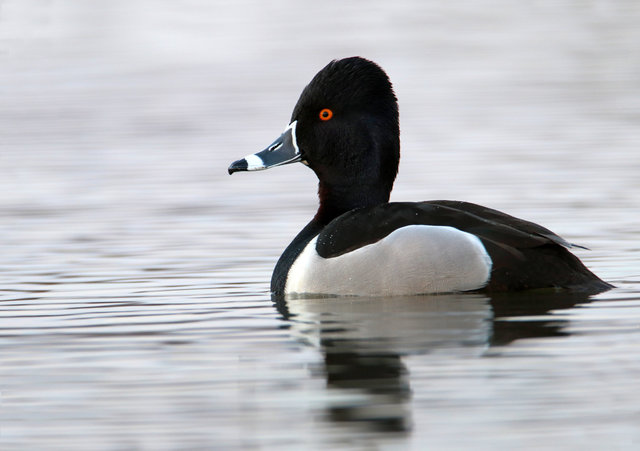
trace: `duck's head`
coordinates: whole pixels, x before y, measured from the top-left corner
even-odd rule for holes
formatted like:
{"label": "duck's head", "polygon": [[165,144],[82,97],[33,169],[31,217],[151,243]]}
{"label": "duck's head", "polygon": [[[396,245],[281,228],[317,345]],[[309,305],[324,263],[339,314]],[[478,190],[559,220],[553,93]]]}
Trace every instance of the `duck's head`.
{"label": "duck's head", "polygon": [[396,176],[399,159],[399,130],[397,101],[388,77],[378,65],[359,56],[331,62],[318,73],[304,89],[293,111],[290,122],[281,136],[263,151],[246,157],[231,164],[229,172],[260,170],[296,162],[302,162],[311,168],[319,178],[321,207],[318,213],[333,216],[355,208],[387,202]]}

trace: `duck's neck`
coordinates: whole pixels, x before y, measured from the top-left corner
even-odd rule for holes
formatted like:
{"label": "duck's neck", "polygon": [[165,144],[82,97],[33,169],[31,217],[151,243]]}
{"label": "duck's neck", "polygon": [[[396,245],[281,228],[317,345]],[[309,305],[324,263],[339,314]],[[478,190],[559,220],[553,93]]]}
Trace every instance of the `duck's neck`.
{"label": "duck's neck", "polygon": [[320,206],[315,216],[305,228],[296,236],[283,253],[277,263],[272,276],[271,285],[271,291],[276,297],[284,295],[287,276],[289,270],[295,260],[311,240],[318,235],[327,224],[340,215],[357,208],[378,205],[389,201],[390,190],[380,183],[373,184],[343,185],[338,186],[320,182],[319,189]]}
{"label": "duck's neck", "polygon": [[321,225],[326,225],[334,219],[342,214],[357,208],[373,206],[389,202],[390,190],[381,183],[367,183],[343,185],[333,185],[320,181],[318,193],[320,202],[319,207],[315,216],[314,221]]}

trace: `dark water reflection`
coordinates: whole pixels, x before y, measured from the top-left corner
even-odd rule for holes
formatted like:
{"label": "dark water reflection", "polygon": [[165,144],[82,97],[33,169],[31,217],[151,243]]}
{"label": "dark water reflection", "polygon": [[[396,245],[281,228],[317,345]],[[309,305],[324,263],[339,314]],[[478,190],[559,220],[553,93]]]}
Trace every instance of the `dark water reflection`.
{"label": "dark water reflection", "polygon": [[274,303],[284,319],[289,322],[292,335],[311,346],[319,348],[323,355],[325,366],[318,371],[325,377],[328,389],[340,393],[327,408],[327,418],[337,422],[357,422],[377,431],[409,432],[412,428],[411,409],[411,376],[403,362],[404,356],[443,352],[471,357],[487,356],[491,347],[504,346],[518,339],[564,336],[568,334],[563,328],[568,321],[552,317],[551,311],[570,308],[590,301],[589,295],[578,293],[544,291],[506,294],[460,294],[413,296],[384,298],[374,297],[334,297],[291,299],[274,298]]}

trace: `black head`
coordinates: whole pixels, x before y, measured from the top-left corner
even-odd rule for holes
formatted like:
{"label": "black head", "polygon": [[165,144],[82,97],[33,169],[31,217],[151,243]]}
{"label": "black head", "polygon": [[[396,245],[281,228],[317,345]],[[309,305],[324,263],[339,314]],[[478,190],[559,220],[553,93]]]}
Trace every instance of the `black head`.
{"label": "black head", "polygon": [[304,160],[316,173],[321,182],[333,186],[373,185],[386,192],[386,202],[396,177],[399,160],[399,130],[397,101],[388,76],[377,64],[359,57],[353,57],[331,62],[318,73],[304,89],[292,113],[291,122],[297,121],[297,140]]}
{"label": "black head", "polygon": [[399,129],[397,100],[388,77],[377,64],[359,57],[352,57],[331,62],[318,73],[304,89],[293,111],[290,124],[279,138],[263,151],[234,162],[229,168],[229,172],[260,170],[275,166],[301,161],[310,167],[319,178],[320,208],[315,218],[325,223],[348,210],[388,202],[390,194],[397,172],[399,160]]}

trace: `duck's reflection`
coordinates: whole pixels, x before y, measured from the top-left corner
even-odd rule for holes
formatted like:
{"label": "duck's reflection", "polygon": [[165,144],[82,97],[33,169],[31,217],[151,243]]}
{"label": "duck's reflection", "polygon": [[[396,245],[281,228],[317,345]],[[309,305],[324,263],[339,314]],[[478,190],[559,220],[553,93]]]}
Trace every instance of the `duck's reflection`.
{"label": "duck's reflection", "polygon": [[356,421],[379,430],[408,431],[411,427],[409,374],[402,360],[402,356],[439,352],[454,353],[471,357],[483,355],[488,347],[499,345],[503,346],[519,338],[542,337],[562,335],[565,321],[556,318],[551,314],[552,310],[569,308],[589,300],[588,295],[563,293],[519,293],[501,295],[465,294],[384,298],[332,298],[274,299],[277,309],[290,324],[292,333],[297,338],[320,349],[324,356],[324,372],[331,395],[327,414],[334,421]]}
{"label": "duck's reflection", "polygon": [[403,431],[409,428],[409,413],[406,406],[410,396],[410,391],[406,368],[398,354],[390,353],[360,353],[351,351],[342,343],[336,341],[323,344],[325,351],[325,367],[328,387],[342,390],[344,394],[351,394],[341,400],[339,396],[328,408],[329,417],[335,421],[358,421],[367,423],[379,430]]}

